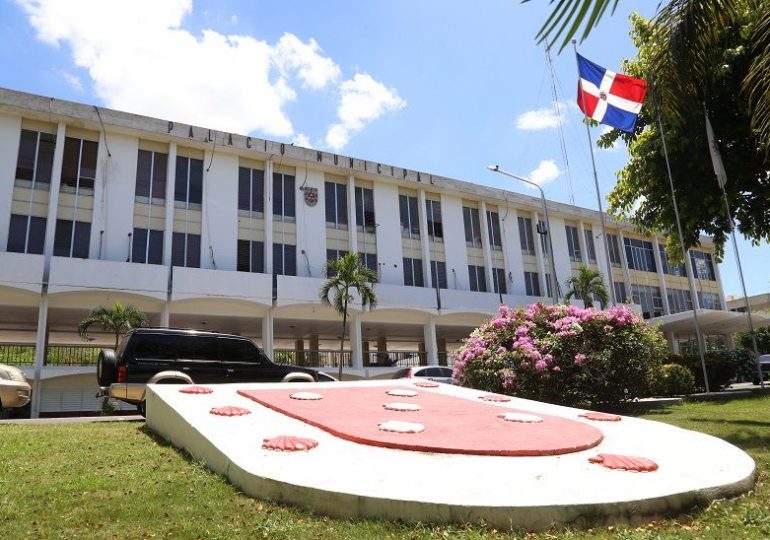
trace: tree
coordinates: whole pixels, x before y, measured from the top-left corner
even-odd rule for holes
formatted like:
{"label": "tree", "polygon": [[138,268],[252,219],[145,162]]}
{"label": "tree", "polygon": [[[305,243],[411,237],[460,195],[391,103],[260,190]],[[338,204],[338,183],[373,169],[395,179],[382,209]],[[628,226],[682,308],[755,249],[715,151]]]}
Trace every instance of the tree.
{"label": "tree", "polygon": [[578,273],[568,278],[566,284],[568,288],[565,297],[566,300],[575,297],[582,299],[586,308],[593,308],[593,303],[591,298],[594,294],[601,303],[602,307],[608,303],[608,292],[604,284],[602,274],[582,264],[578,269]]}
{"label": "tree", "polygon": [[[685,247],[697,245],[701,231],[713,237],[720,256],[730,228],[720,188],[715,178],[706,137],[703,103],[707,106],[729,178],[725,188],[731,211],[739,231],[756,242],[770,239],[770,215],[766,211],[766,202],[770,196],[770,183],[767,172],[769,165],[762,140],[752,128],[749,101],[741,92],[741,81],[750,69],[752,55],[746,41],[756,20],[756,14],[747,9],[734,25],[720,28],[721,48],[712,51],[714,63],[721,66],[711,72],[711,81],[700,89],[703,99],[693,96],[691,105],[679,112],[683,121],[677,121],[663,111],[663,122],[677,202],[679,206]],[[660,231],[668,236],[667,251],[674,260],[681,259],[677,230],[657,117],[659,95],[657,91],[643,105],[634,134],[614,130],[600,138],[599,146],[612,146],[620,137],[627,143],[630,160],[618,173],[618,182],[609,195],[609,211],[631,221],[644,232]],[[625,62],[624,70],[632,76],[648,79],[654,74],[656,56],[664,46],[656,36],[654,23],[632,15],[632,36],[639,49],[636,60]],[[656,88],[667,87],[668,81],[660,81]]]}
{"label": "tree", "polygon": [[141,327],[145,327],[149,325],[148,317],[136,307],[129,305],[124,305],[120,302],[117,302],[111,307],[98,306],[92,310],[89,316],[78,324],[78,332],[81,338],[85,340],[89,339],[88,333],[91,327],[97,326],[104,330],[113,332],[115,336],[115,348],[117,348],[120,336],[125,334],[133,328]]}
{"label": "tree", "polygon": [[[326,268],[328,278],[320,290],[320,298],[324,304],[331,305],[342,318],[342,329],[340,349],[339,368],[338,378],[342,381],[344,344],[348,315],[348,306],[354,300],[353,291],[357,293],[361,301],[362,308],[367,307],[374,308],[377,301],[373,286],[377,281],[377,275],[362,263],[357,253],[349,252],[340,259],[327,261]],[[329,299],[330,292],[334,298]]]}
{"label": "tree", "polygon": [[[756,328],[754,333],[759,354],[770,354],[770,327]],[[734,342],[742,348],[753,353],[753,342],[750,331],[737,332],[734,337]]]}

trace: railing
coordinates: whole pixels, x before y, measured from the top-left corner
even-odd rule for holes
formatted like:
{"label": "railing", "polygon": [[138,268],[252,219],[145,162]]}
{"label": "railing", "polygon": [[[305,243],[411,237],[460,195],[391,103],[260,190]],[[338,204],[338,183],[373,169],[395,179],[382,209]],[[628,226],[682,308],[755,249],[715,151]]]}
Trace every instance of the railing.
{"label": "railing", "polygon": [[363,362],[365,367],[413,367],[423,365],[427,365],[427,354],[425,353],[411,351],[383,352],[372,351],[363,354]]}
{"label": "railing", "polygon": [[351,351],[327,350],[307,350],[285,349],[274,349],[273,354],[273,360],[277,363],[301,366],[322,368],[335,367],[339,367],[339,363],[340,357],[342,357],[343,367],[352,367]]}
{"label": "railing", "polygon": [[[92,366],[97,364],[99,352],[102,347],[90,345],[49,345],[44,364],[48,366]],[[14,343],[0,344],[0,363],[18,366],[33,366],[35,362],[35,345]]]}

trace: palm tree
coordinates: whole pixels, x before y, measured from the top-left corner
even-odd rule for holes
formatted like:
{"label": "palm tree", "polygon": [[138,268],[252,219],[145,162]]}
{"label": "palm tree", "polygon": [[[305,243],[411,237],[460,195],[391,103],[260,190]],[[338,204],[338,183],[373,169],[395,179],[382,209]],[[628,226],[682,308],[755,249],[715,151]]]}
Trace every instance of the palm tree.
{"label": "palm tree", "polygon": [[586,308],[593,308],[593,303],[590,296],[594,295],[598,298],[602,306],[606,305],[608,301],[608,292],[605,286],[602,275],[599,271],[590,268],[582,264],[578,269],[578,273],[570,277],[567,281],[568,290],[565,296],[566,301],[573,297],[582,299]]}
{"label": "palm tree", "polygon": [[[338,315],[342,316],[342,331],[340,348],[339,369],[338,379],[342,381],[343,363],[342,358],[344,350],[345,333],[348,315],[348,306],[354,299],[351,291],[356,291],[361,300],[362,308],[368,305],[370,309],[375,307],[377,301],[373,286],[377,281],[376,274],[362,263],[357,253],[349,252],[340,259],[327,261],[326,268],[328,278],[320,290],[320,298],[324,304],[333,306]],[[333,297],[330,302],[329,295],[333,291]]]}
{"label": "palm tree", "polygon": [[97,326],[104,330],[113,332],[115,336],[115,348],[117,349],[120,337],[132,329],[139,327],[145,327],[149,325],[148,317],[136,307],[129,305],[124,305],[118,301],[111,307],[98,306],[92,310],[89,316],[78,324],[78,332],[81,338],[85,340],[89,339],[88,332],[92,326]]}

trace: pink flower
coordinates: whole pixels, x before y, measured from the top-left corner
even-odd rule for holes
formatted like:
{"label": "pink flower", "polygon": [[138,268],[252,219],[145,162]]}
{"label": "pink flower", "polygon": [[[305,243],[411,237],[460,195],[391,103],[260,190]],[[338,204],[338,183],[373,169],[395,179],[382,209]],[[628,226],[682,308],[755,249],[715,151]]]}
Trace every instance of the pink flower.
{"label": "pink flower", "polygon": [[555,366],[551,369],[555,372],[560,372],[561,370],[562,369],[558,366]]}
{"label": "pink flower", "polygon": [[583,353],[579,353],[575,355],[574,361],[576,365],[581,365],[585,362],[586,358],[586,357]]}
{"label": "pink flower", "polygon": [[507,351],[507,349],[505,347],[501,346],[499,347],[498,347],[497,351],[496,351],[498,355],[504,355]]}
{"label": "pink flower", "polygon": [[542,360],[538,360],[535,364],[535,369],[538,371],[543,371],[545,370],[547,366],[546,362]]}

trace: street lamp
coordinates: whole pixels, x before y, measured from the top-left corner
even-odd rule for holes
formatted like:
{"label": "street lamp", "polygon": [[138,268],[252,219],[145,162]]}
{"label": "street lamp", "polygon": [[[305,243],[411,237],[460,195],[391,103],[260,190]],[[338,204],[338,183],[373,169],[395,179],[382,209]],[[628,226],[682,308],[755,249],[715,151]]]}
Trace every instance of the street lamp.
{"label": "street lamp", "polygon": [[[502,169],[497,165],[489,165],[488,169],[518,180],[535,187],[540,191],[541,197],[541,201],[545,219],[546,230],[543,232],[548,236],[549,256],[551,264],[551,290],[554,305],[558,304],[558,283],[556,273],[555,260],[552,242],[552,237],[550,233],[550,221],[544,192],[540,185],[528,179]],[[541,233],[539,227],[537,232]],[[545,286],[548,287],[546,282]]]}

